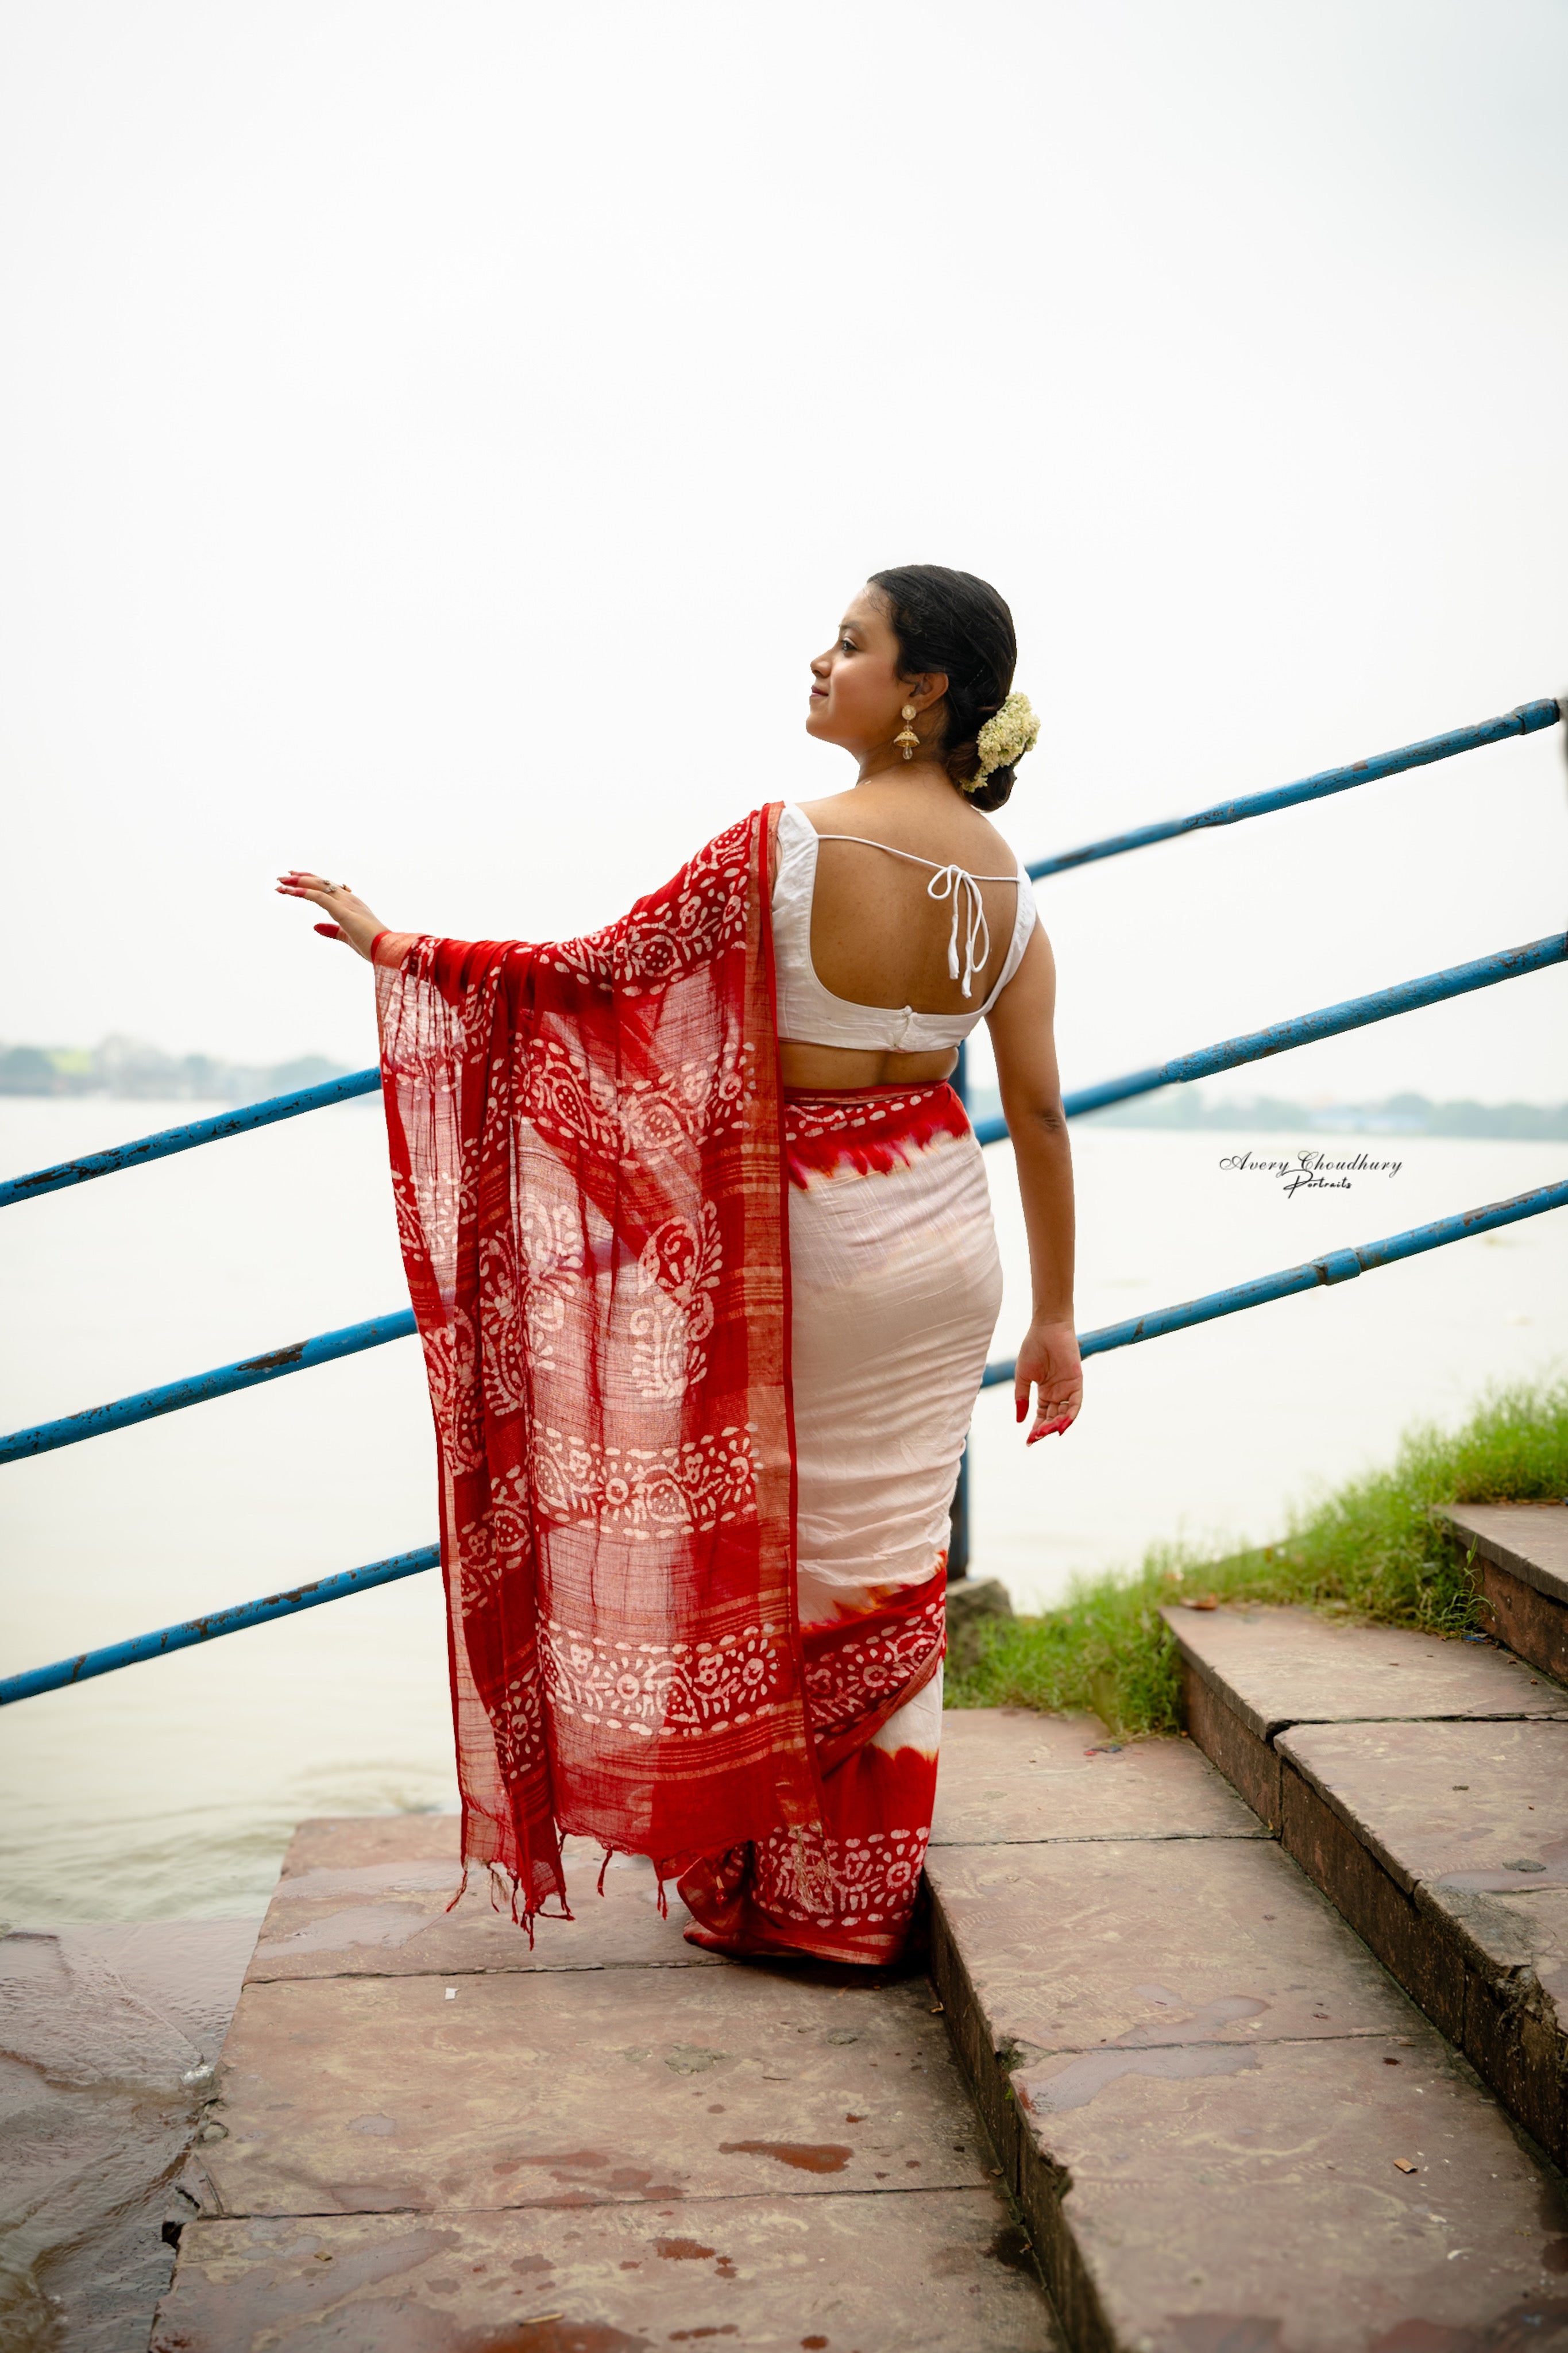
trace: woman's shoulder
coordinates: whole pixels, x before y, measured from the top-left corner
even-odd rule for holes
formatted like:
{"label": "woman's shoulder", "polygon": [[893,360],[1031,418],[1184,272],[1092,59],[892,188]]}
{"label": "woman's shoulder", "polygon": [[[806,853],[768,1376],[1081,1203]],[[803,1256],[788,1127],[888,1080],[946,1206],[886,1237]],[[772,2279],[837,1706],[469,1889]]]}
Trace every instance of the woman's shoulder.
{"label": "woman's shoulder", "polygon": [[802,818],[818,833],[846,826],[855,814],[853,790],[843,793],[805,800],[785,801],[783,805],[784,809],[797,818]]}
{"label": "woman's shoulder", "polygon": [[820,836],[841,834],[879,842],[940,864],[953,863],[1005,877],[1022,867],[1005,839],[983,814],[954,796],[952,808],[913,806],[895,789],[881,795],[865,785],[842,794],[784,805]]}

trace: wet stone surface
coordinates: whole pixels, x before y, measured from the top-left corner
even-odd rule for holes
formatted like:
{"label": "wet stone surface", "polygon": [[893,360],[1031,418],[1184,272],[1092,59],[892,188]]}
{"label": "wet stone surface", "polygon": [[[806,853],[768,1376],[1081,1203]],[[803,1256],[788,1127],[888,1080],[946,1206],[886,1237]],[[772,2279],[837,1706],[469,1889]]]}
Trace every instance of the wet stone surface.
{"label": "wet stone surface", "polygon": [[987,2178],[973,2114],[924,1978],[870,1987],[790,1965],[754,1964],[714,1969],[538,1973],[455,1979],[359,1978],[247,1987],[224,2052],[217,2103],[199,2153],[210,2210],[228,2215],[468,2210],[695,2198],[981,2185]]}
{"label": "wet stone surface", "polygon": [[[1343,1825],[1356,1845],[1411,1903],[1403,1927],[1396,1918],[1384,1958],[1424,2000],[1444,1973],[1451,1989],[1446,2009],[1433,2010],[1553,2157],[1568,2145],[1568,1724],[1493,1722],[1298,1727],[1278,1744],[1289,1767]],[[1375,1934],[1358,1915],[1355,1894],[1324,1881],[1365,1934]]]}
{"label": "wet stone surface", "polygon": [[1462,2353],[1568,2343],[1568,2219],[1555,2191],[1531,2167],[1499,2110],[1431,2028],[1411,2010],[1407,2037],[1265,2044],[1241,2053],[1176,2045],[1159,2071],[1120,2073],[1065,2107],[1059,2091],[1075,2062],[1058,2060],[1017,2080],[1017,2098],[1044,2152],[1071,2173],[1063,2214],[1120,2343],[1175,2353]]}
{"label": "wet stone surface", "polygon": [[1305,1609],[1227,1607],[1206,1612],[1167,1608],[1163,1613],[1188,1662],[1258,1738],[1268,1742],[1293,1724],[1443,1718],[1553,1718],[1568,1722],[1568,1693],[1505,1651],[1394,1629],[1335,1625]]}
{"label": "wet stone surface", "polygon": [[1299,1727],[1280,1736],[1279,1748],[1407,1893],[1421,1882],[1462,1891],[1517,1896],[1568,1887],[1568,1722],[1527,1722],[1391,1724]]}
{"label": "wet stone surface", "polygon": [[606,2353],[697,2341],[890,2353],[907,2347],[1050,2353],[1051,2310],[924,1976],[796,1964],[732,1963],[697,1953],[658,1912],[647,1867],[612,1867],[596,1899],[597,1852],[574,1855],[575,1923],[541,1924],[531,1957],[523,1932],[476,1905],[443,1914],[456,1882],[456,1823],[443,1818],[306,1824],[292,1845],[183,2184],[196,2203],[153,2340],[163,2353],[325,2344],[347,2353]]}
{"label": "wet stone surface", "polygon": [[1245,2045],[1269,2039],[1314,2039],[1404,2031],[1410,2009],[1321,1895],[1272,1841],[1180,1841],[1072,1849],[948,1849],[930,1859],[931,1882],[991,2029],[993,2048],[1031,2052],[1125,2052],[1129,2068],[1142,2048],[1176,2042]]}
{"label": "wet stone surface", "polygon": [[9,2348],[68,2346],[73,2353],[141,2353],[174,2258],[161,2232],[188,2140],[201,2113],[257,1926],[252,1920],[68,1927],[50,1932],[14,1931],[0,1940],[0,2343]]}
{"label": "wet stone surface", "polygon": [[177,2288],[163,2306],[153,2353],[273,2353],[330,2342],[335,2353],[640,2353],[674,2346],[822,2348],[839,2353],[921,2347],[922,2353],[1049,2353],[1054,2341],[1023,2240],[993,2188],[906,2195],[699,2200],[661,2211],[642,2204],[580,2211],[198,2223],[185,2234]]}
{"label": "wet stone surface", "polygon": [[505,1908],[497,1909],[483,1874],[452,1911],[447,1909],[462,1881],[457,1815],[406,1815],[366,1821],[325,1820],[303,1824],[294,1837],[258,1939],[247,1982],[360,1974],[395,1976],[661,1966],[704,1968],[722,1964],[682,1938],[689,1916],[671,1890],[667,1892],[668,1918],[659,1916],[652,1867],[640,1858],[614,1856],[604,1872],[604,1893],[596,1892],[604,1856],[595,1841],[575,1837],[563,1841],[572,1920],[540,1919],[531,1947]]}
{"label": "wet stone surface", "polygon": [[[1531,2155],[1497,2101],[1286,1853],[1266,1840],[1161,1838],[1156,1802],[1138,1841],[942,1848],[931,1854],[935,1969],[973,2078],[1043,2256],[1068,2343],[1131,2353],[1522,2353],[1525,2347],[1568,2348],[1568,2216],[1551,2172]],[[1497,1742],[1560,1727],[1485,1720],[1452,1729]]]}
{"label": "wet stone surface", "polygon": [[951,1710],[943,1716],[943,1749],[932,1833],[932,1846],[1157,1837],[1265,1837],[1266,1831],[1214,1766],[1190,1742],[1179,1740],[1116,1741],[1091,1717],[1048,1717],[1019,1710]]}
{"label": "wet stone surface", "polygon": [[[153,2340],[160,2353],[329,2345],[345,2353],[615,2353],[696,2342],[857,2353],[1051,2346],[1050,2316],[1002,2191],[1015,2189],[1045,2257],[1071,2345],[1110,2353],[1568,2353],[1568,2211],[1494,2099],[1188,1742],[1116,1744],[1091,1722],[994,1714],[949,1716],[942,1835],[930,1858],[934,1949],[947,2014],[921,1976],[682,1959],[632,1873],[616,1896],[557,1933],[571,1965],[508,1962],[418,1970],[401,1958],[434,1922],[387,1946],[342,1936],[343,1903],[444,1903],[443,1873],[448,1824],[310,1826],[270,1917],[268,1941],[319,1974],[257,1974],[244,1992],[189,2183],[200,2201]],[[1478,1654],[1444,1645],[1467,1680],[1464,1724],[1322,1725],[1341,1783],[1353,1778],[1354,1736],[1460,1734],[1548,1768],[1568,1725],[1510,1704],[1470,1672]],[[1450,1890],[1453,1904],[1568,1905],[1555,1886],[1525,1900]],[[1447,1817],[1428,1825],[1434,1862],[1469,1852]],[[1478,1792],[1479,1819],[1511,1826],[1501,1786]],[[997,2138],[994,2156],[952,2053],[956,2044]],[[366,1873],[335,1894],[321,1875]]]}

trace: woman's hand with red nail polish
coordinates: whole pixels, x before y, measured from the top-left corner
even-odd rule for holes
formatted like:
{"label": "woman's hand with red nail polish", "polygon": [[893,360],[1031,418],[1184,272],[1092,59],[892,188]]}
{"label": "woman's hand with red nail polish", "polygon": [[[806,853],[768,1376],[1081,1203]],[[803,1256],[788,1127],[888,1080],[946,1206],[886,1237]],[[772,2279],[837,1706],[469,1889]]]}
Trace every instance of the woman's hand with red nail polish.
{"label": "woman's hand with red nail polish", "polygon": [[1070,1320],[1036,1318],[1019,1351],[1015,1373],[1016,1418],[1021,1423],[1027,1413],[1031,1388],[1036,1396],[1036,1419],[1026,1443],[1031,1446],[1049,1434],[1065,1434],[1081,1409],[1083,1382],[1077,1336]]}
{"label": "woman's hand with red nail polish", "polygon": [[306,870],[292,870],[278,878],[278,894],[308,901],[337,920],[313,925],[314,932],[329,939],[341,941],[368,961],[374,940],[385,927],[347,884],[335,885]]}

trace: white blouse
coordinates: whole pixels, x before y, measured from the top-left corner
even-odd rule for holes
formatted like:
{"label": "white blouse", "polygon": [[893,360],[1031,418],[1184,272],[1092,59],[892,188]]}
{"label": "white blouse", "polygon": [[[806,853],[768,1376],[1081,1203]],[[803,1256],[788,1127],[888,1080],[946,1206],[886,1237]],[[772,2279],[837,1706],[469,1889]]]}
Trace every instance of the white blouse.
{"label": "white blouse", "polygon": [[984,1003],[955,1016],[865,1006],[834,996],[822,986],[811,960],[810,932],[819,839],[862,840],[862,837],[819,835],[798,806],[784,804],[777,829],[777,864],[772,902],[780,1039],[801,1043],[910,1053],[947,1050],[960,1045],[993,1008],[1018,967],[1037,915],[1027,875],[976,876],[956,864],[942,865],[873,841],[869,845],[931,870],[928,896],[952,903],[947,968],[966,997],[989,958],[990,938],[978,883],[1016,881],[1018,903],[1008,951],[996,986]]}

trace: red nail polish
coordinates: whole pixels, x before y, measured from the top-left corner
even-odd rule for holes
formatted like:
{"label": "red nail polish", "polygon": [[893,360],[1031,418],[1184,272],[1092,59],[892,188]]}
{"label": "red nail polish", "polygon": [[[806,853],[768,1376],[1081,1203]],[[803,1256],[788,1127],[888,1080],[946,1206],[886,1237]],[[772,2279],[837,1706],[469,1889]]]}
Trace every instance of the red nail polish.
{"label": "red nail polish", "polygon": [[1028,1399],[1025,1398],[1016,1398],[1016,1422],[1021,1424],[1026,1418],[1028,1410]]}

